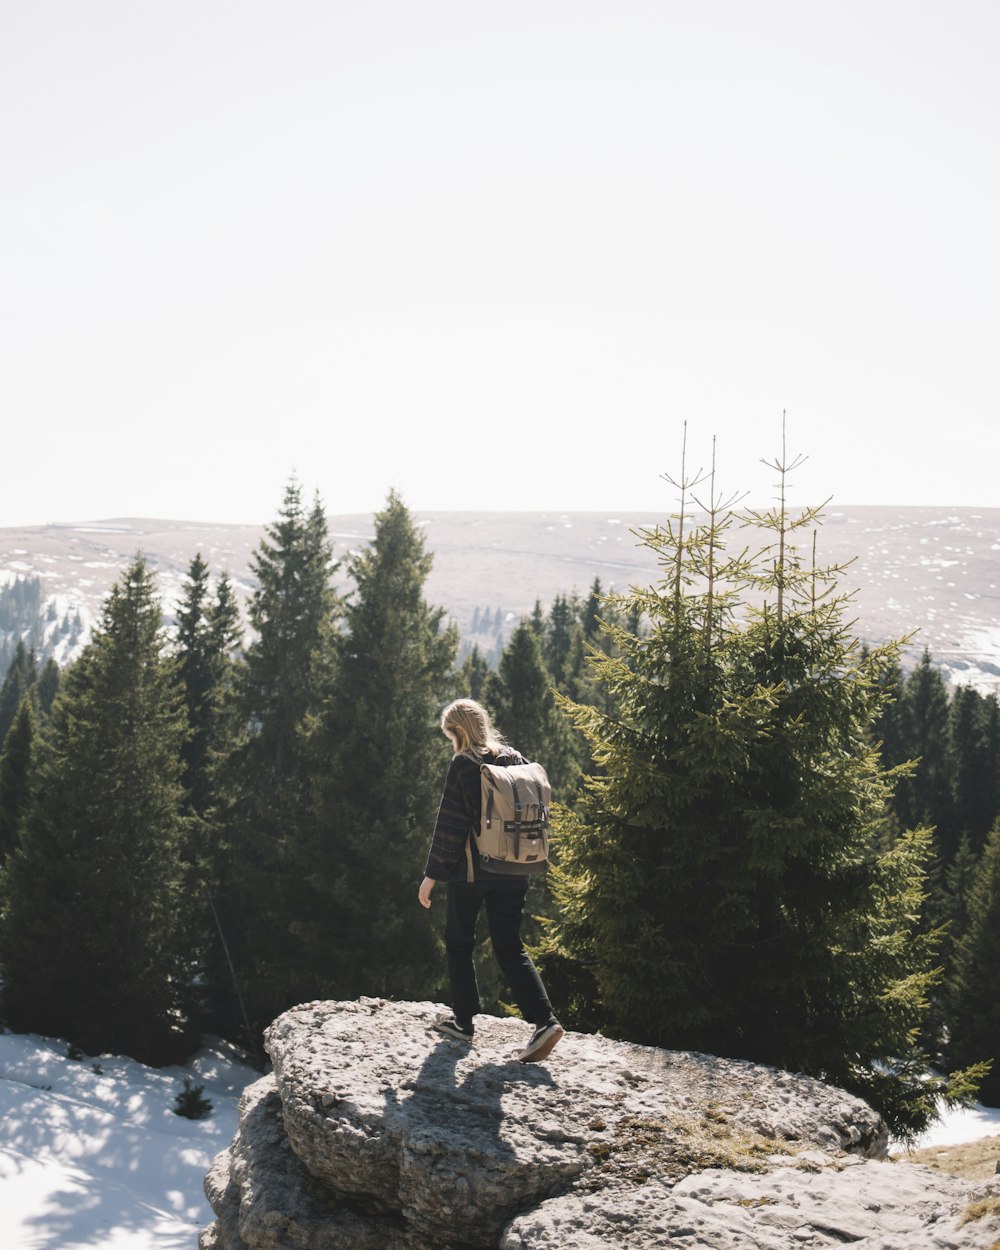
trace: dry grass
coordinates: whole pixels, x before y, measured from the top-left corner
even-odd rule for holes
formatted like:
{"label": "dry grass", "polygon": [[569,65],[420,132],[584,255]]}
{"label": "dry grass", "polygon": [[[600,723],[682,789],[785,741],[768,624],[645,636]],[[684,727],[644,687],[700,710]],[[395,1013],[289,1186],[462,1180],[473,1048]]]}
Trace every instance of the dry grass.
{"label": "dry grass", "polygon": [[918,1163],[963,1179],[972,1180],[983,1180],[994,1176],[1000,1156],[1000,1136],[992,1136],[957,1145],[932,1147],[912,1152],[902,1152],[892,1157],[902,1161]]}
{"label": "dry grass", "polygon": [[1000,1197],[995,1197],[982,1198],[970,1204],[959,1222],[960,1226],[993,1215],[1000,1215]]}
{"label": "dry grass", "polygon": [[[592,1142],[588,1148],[597,1166],[590,1182],[601,1184],[613,1174],[641,1182],[653,1175],[676,1178],[712,1167],[755,1172],[764,1170],[767,1157],[774,1153],[778,1143],[730,1123],[725,1114],[710,1106],[701,1116],[669,1116],[662,1119],[647,1117],[626,1117],[615,1125],[612,1135]],[[607,1127],[603,1120],[592,1122],[591,1127],[600,1131]]]}

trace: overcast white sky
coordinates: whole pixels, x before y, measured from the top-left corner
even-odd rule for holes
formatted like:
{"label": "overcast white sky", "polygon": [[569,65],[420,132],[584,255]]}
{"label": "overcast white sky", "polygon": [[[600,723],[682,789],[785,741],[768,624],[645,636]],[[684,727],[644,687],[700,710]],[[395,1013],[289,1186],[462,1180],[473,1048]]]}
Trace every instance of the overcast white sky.
{"label": "overcast white sky", "polygon": [[394,485],[413,509],[668,509],[673,495],[658,475],[678,469],[682,422],[688,420],[691,460],[706,461],[716,434],[721,483],[766,498],[771,475],[758,462],[779,448],[782,409],[788,411],[789,449],[809,454],[794,497],[839,502],[1000,506],[1000,225],[1000,6],[993,0],[454,0],[43,0],[5,3],[0,44],[0,305],[0,526],[130,515],[242,522],[270,520],[292,471],[335,512],[374,511]]}

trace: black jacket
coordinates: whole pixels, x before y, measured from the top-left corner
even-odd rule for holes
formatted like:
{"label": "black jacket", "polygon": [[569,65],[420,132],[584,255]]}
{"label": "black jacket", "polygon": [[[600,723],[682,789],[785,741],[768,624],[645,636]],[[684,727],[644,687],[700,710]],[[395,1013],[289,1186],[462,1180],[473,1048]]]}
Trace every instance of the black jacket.
{"label": "black jacket", "polygon": [[[425,876],[438,881],[465,881],[467,876],[466,844],[472,831],[479,828],[481,817],[481,772],[475,761],[465,755],[455,755],[449,766],[436,822],[424,872]],[[507,766],[529,762],[516,750],[506,746],[495,752],[482,755],[482,762]],[[496,874],[484,873],[475,856],[475,878]]]}

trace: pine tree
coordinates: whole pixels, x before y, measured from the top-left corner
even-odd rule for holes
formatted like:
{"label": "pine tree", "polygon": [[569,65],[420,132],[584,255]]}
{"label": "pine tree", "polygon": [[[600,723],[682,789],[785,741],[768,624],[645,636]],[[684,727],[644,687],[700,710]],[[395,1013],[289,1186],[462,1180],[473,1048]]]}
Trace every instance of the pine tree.
{"label": "pine tree", "polygon": [[92,1053],[124,1053],[150,1063],[179,1058],[189,1041],[183,1034],[187,979],[185,910],[180,897],[179,846],[183,831],[180,753],[186,725],[174,668],[163,656],[160,612],[146,563],[137,558],[110,593],[96,636],[67,676],[38,755],[32,801],[22,822],[20,844],[7,862],[7,906],[0,931],[0,949],[5,972],[4,1003],[11,1028],[61,1036]]}
{"label": "pine tree", "polygon": [[593,643],[598,640],[600,633],[600,619],[604,597],[600,579],[595,577],[582,613],[582,622],[585,640],[589,643]]}
{"label": "pine tree", "polygon": [[489,664],[482,655],[477,646],[473,646],[472,650],[467,654],[460,668],[456,685],[461,694],[480,702],[484,684],[490,672]]}
{"label": "pine tree", "polygon": [[233,995],[232,977],[225,950],[221,946],[216,896],[226,875],[225,815],[231,804],[226,788],[226,766],[242,740],[235,691],[237,669],[234,653],[242,641],[238,608],[227,575],[220,576],[214,603],[210,596],[208,569],[199,552],[189,565],[188,580],[177,618],[177,658],[189,728],[183,751],[188,838],[183,850],[185,883],[193,915],[192,946],[200,964],[201,1006],[208,1028],[232,1028],[220,1006],[230,1002]]}
{"label": "pine tree", "polygon": [[572,629],[576,615],[573,602],[565,596],[557,595],[550,610],[544,635],[543,658],[554,683],[558,688],[563,686],[566,674],[566,665],[571,643]]}
{"label": "pine tree", "polygon": [[185,781],[192,810],[203,818],[212,806],[215,776],[219,762],[232,748],[228,711],[223,705],[233,694],[234,668],[233,654],[241,642],[239,614],[228,578],[220,576],[215,602],[211,598],[208,567],[198,552],[189,566],[187,584],[177,618],[177,646],[180,678],[183,686],[191,733],[184,749]]}
{"label": "pine tree", "polygon": [[569,640],[563,668],[563,677],[557,688],[574,702],[590,702],[595,689],[590,666],[588,662],[589,650],[582,621],[578,619],[574,621],[570,629]]}
{"label": "pine tree", "polygon": [[[600,703],[604,688],[596,679],[589,661],[599,637],[601,614],[609,610],[602,593],[600,579],[595,578],[587,599],[582,603],[574,602],[574,619],[570,628],[562,679],[557,685],[559,690],[575,703]],[[593,771],[594,765],[581,739],[577,754],[584,771]]]}
{"label": "pine tree", "polygon": [[243,645],[243,634],[239,608],[229,575],[224,570],[217,580],[215,601],[210,610],[209,615],[210,628],[215,652],[226,659],[233,657]]}
{"label": "pine tree", "polygon": [[214,601],[208,609],[208,639],[210,651],[215,657],[216,671],[214,675],[213,709],[210,724],[208,758],[207,763],[212,786],[217,801],[221,804],[219,789],[225,764],[236,751],[246,735],[246,724],[242,721],[239,695],[244,641],[241,613],[228,573],[223,571],[217,579]]}
{"label": "pine tree", "polygon": [[552,677],[544,662],[540,641],[531,624],[522,621],[515,629],[495,671],[487,677],[483,690],[484,701],[506,739],[527,757],[542,763],[549,777],[555,795],[565,802],[573,791],[579,776],[579,765],[575,755],[568,721],[556,704]]}
{"label": "pine tree", "polygon": [[185,783],[194,811],[202,812],[207,804],[207,764],[210,728],[216,682],[218,657],[210,641],[208,618],[209,568],[198,552],[189,565],[184,596],[177,614],[177,631],[178,671],[183,686],[191,733],[184,747]]}
{"label": "pine tree", "polygon": [[760,553],[730,555],[727,541],[736,516],[715,496],[714,471],[706,522],[692,525],[688,500],[698,482],[680,475],[681,511],[668,524],[641,532],[662,568],[656,584],[616,598],[621,617],[649,621],[644,637],[615,624],[609,632],[621,656],[598,656],[597,674],[615,693],[620,711],[610,715],[593,706],[570,705],[605,774],[589,781],[580,815],[563,819],[554,887],[563,910],[546,937],[543,963],[550,991],[561,995],[568,1012],[632,1040],[753,1059],[815,1074],[862,1093],[879,1107],[899,1134],[918,1130],[933,1113],[933,1091],[920,1083],[928,1059],[914,1050],[930,987],[932,939],[915,933],[928,833],[908,833],[886,852],[877,843],[892,787],[869,737],[883,695],[882,677],[898,651],[892,645],[863,654],[843,622],[844,602],[831,593],[838,570],[820,570],[797,549],[796,532],[817,522],[817,510],[790,517],[784,483],[792,467],[781,456],[779,506],[751,518],[772,537]]}
{"label": "pine tree", "polygon": [[230,998],[228,1012],[230,1029],[242,1019],[249,1025],[248,1044],[256,1051],[258,1031],[289,1006],[310,996],[298,932],[301,847],[314,837],[313,763],[308,751],[310,728],[321,713],[327,695],[341,603],[331,584],[336,570],[323,509],[318,497],[307,513],[296,481],[287,485],[277,521],[268,527],[251,565],[258,584],[248,606],[253,637],[237,675],[237,709],[248,734],[231,755],[223,783],[231,801],[225,818],[228,852],[216,894],[218,925],[229,952],[212,979],[220,996],[231,956],[242,1007]]}
{"label": "pine tree", "polygon": [[968,835],[963,835],[954,858],[944,874],[942,923],[947,925],[947,937],[943,950],[943,961],[946,977],[949,978],[952,972],[958,947],[970,928],[970,900],[973,886],[980,869],[980,853],[974,849]]}
{"label": "pine tree", "polygon": [[951,816],[953,844],[957,848],[957,839],[963,834],[968,834],[975,849],[981,849],[996,815],[993,805],[995,785],[988,732],[987,701],[971,686],[958,686],[950,700],[947,767],[951,782]]}
{"label": "pine tree", "polygon": [[972,881],[978,868],[978,856],[966,835],[962,835],[958,848],[950,864],[945,867],[936,844],[936,835],[932,840],[925,882],[925,896],[917,927],[921,934],[940,934],[940,945],[937,956],[941,969],[941,976],[929,996],[929,1009],[921,1030],[921,1044],[934,1058],[935,1066],[941,1067],[940,1055],[945,1048],[949,1029],[951,985],[958,942],[968,927],[968,901]]}
{"label": "pine tree", "polygon": [[949,711],[947,691],[939,670],[932,665],[929,651],[925,650],[919,663],[908,676],[904,685],[901,712],[904,740],[908,745],[908,757],[917,761],[916,771],[900,780],[896,796],[896,809],[904,827],[913,828],[921,824],[936,826],[943,843],[942,849],[947,861],[955,851],[952,839],[951,789],[948,763]]}
{"label": "pine tree", "polygon": [[58,665],[54,659],[50,656],[43,667],[38,679],[37,688],[37,695],[40,714],[44,719],[48,716],[59,689],[61,677]]}
{"label": "pine tree", "polygon": [[264,768],[268,786],[294,775],[297,761],[296,741],[304,718],[315,708],[317,667],[323,660],[340,605],[330,582],[339,565],[334,563],[325,518],[318,499],[308,514],[302,506],[300,487],[294,481],[288,485],[277,523],[269,527],[250,567],[259,585],[249,605],[250,622],[255,636],[247,651],[242,693],[247,719],[258,727],[250,745],[250,755]]}
{"label": "pine tree", "polygon": [[989,783],[989,791],[988,808],[991,814],[990,828],[1000,816],[1000,701],[996,693],[990,693],[985,700],[983,723],[983,734],[985,745],[985,767]]}
{"label": "pine tree", "polygon": [[333,762],[324,798],[325,818],[311,858],[316,901],[306,911],[312,922],[301,926],[301,938],[316,963],[317,993],[351,997],[361,993],[418,997],[432,993],[440,982],[442,964],[436,932],[413,902],[415,876],[423,864],[447,765],[447,747],[439,731],[440,712],[453,680],[451,672],[457,645],[455,630],[443,627],[443,610],[428,606],[422,592],[433,561],[402,500],[393,492],[374,519],[375,533],[371,545],[351,559],[349,570],[356,589],[347,607],[330,715],[316,743]]}
{"label": "pine tree", "polygon": [[968,895],[968,928],[958,941],[949,998],[951,1009],[949,1059],[954,1066],[992,1061],[992,1069],[982,1083],[980,1096],[987,1105],[1000,1106],[1000,998],[996,991],[997,970],[1000,966],[1000,824],[998,820],[988,837],[978,872]]}
{"label": "pine tree", "polygon": [[[874,739],[878,744],[883,762],[888,767],[905,764],[912,759],[903,710],[905,680],[902,667],[898,662],[887,663],[882,681],[885,698],[880,710],[874,720],[872,730]],[[892,799],[895,808],[898,798],[898,791]]]}
{"label": "pine tree", "polygon": [[12,633],[23,641],[27,639],[29,650],[33,645],[39,633],[42,614],[41,580],[36,576],[22,578],[18,576],[13,583],[0,587],[0,633]]}
{"label": "pine tree", "polygon": [[23,699],[33,688],[37,680],[37,669],[34,652],[19,638],[9,667],[0,690],[0,748],[2,748],[4,740],[17,715]]}
{"label": "pine tree", "polygon": [[5,863],[18,844],[21,819],[26,809],[29,790],[31,760],[37,732],[31,699],[25,696],[0,752],[0,868]]}
{"label": "pine tree", "polygon": [[[594,657],[621,658],[627,664],[632,662],[618,652],[614,631],[621,629],[625,636],[636,637],[644,633],[641,612],[631,603],[624,607],[621,600],[601,593],[600,581],[596,578],[572,640],[565,687],[561,692],[567,695],[571,702],[596,706],[607,715],[613,714],[617,707],[617,699],[609,684],[600,680],[593,663]],[[583,771],[589,774],[601,769],[595,759],[581,757]]]}

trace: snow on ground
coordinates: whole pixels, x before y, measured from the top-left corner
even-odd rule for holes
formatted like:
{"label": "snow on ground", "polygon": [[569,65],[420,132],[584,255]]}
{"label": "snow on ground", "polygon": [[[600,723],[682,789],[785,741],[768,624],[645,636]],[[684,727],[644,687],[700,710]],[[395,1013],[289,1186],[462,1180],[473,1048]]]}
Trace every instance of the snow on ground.
{"label": "snow on ground", "polygon": [[[201,1050],[186,1066],[152,1069],[122,1057],[69,1059],[66,1043],[34,1036],[3,1033],[0,1040],[0,1246],[8,1250],[194,1250],[199,1230],[214,1218],[202,1191],[203,1176],[215,1154],[229,1144],[236,1129],[238,1094],[259,1074],[238,1062],[231,1048],[220,1042]],[[214,1107],[208,1118],[194,1122],[173,1113],[187,1075]]]}
{"label": "snow on ground", "polygon": [[985,1107],[979,1104],[966,1108],[942,1109],[938,1120],[914,1142],[914,1149],[922,1149],[926,1147],[956,1145],[994,1135],[1000,1135],[1000,1108]]}
{"label": "snow on ground", "polygon": [[[231,1048],[220,1042],[203,1049],[184,1067],[150,1069],[126,1057],[68,1058],[66,1043],[34,1036],[5,1033],[0,1036],[0,1242],[2,1250],[194,1250],[198,1231],[214,1218],[201,1189],[204,1175],[216,1153],[230,1144],[237,1125],[237,1105],[240,1091],[259,1074],[238,1062]],[[918,1140],[917,1147],[956,1144],[1000,1133],[1000,1108],[945,1109],[940,1120]],[[186,1076],[202,1086],[214,1109],[207,1119],[192,1122],[173,1113]]]}

